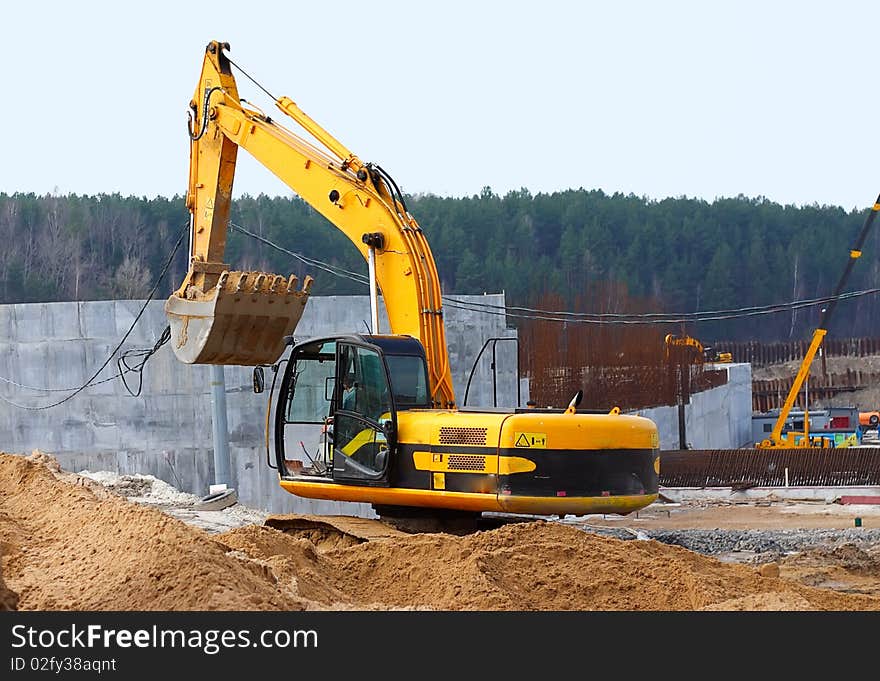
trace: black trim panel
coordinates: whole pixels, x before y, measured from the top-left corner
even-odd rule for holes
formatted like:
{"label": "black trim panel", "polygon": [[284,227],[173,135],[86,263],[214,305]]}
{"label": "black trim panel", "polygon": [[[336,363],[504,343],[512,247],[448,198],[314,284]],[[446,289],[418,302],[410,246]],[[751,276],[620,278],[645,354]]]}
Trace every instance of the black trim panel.
{"label": "black trim panel", "polygon": [[[445,491],[492,493],[497,489],[503,494],[523,496],[563,496],[590,497],[656,494],[659,489],[659,477],[653,464],[660,451],[651,449],[590,450],[583,451],[509,448],[501,450],[501,455],[529,459],[537,465],[534,471],[499,476],[492,473],[445,473]],[[412,452],[423,451],[484,455],[494,455],[497,450],[491,447],[436,446],[400,444],[394,458],[391,476],[393,487],[432,490],[432,471],[415,470]]]}
{"label": "black trim panel", "polygon": [[527,450],[510,448],[501,450],[501,456],[519,456],[534,461],[536,465],[535,471],[499,476],[500,493],[521,496],[559,496],[590,497],[656,494],[659,489],[659,477],[655,469],[654,462],[660,451],[651,449],[585,450],[578,451],[564,450]]}

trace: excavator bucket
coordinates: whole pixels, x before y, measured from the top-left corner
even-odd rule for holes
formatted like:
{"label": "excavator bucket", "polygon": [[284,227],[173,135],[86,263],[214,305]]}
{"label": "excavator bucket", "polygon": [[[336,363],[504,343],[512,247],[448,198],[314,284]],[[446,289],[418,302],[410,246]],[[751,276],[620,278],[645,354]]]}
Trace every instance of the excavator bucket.
{"label": "excavator bucket", "polygon": [[164,308],[170,324],[172,335],[171,344],[178,359],[189,364],[212,364],[254,366],[261,364],[272,364],[279,359],[285,348],[285,337],[292,334],[302,315],[313,278],[306,276],[302,289],[298,289],[298,278],[292,274],[289,278],[260,272],[241,272],[223,270],[215,286],[205,292],[195,286],[189,286],[168,298]]}

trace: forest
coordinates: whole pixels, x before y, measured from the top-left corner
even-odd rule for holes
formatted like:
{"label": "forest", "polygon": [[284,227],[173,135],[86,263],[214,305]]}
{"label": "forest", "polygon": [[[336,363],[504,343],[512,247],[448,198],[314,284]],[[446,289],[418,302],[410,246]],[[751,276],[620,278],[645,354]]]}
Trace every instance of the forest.
{"label": "forest", "polygon": [[[505,292],[507,304],[545,310],[548,301],[574,311],[687,313],[779,304],[831,295],[848,261],[849,251],[868,214],[868,208],[781,205],[760,197],[739,196],[708,201],[686,197],[658,199],[583,189],[533,194],[525,188],[499,196],[488,187],[470,197],[406,196],[408,209],[424,230],[438,265],[444,295]],[[92,196],[0,193],[0,237],[6,245],[0,252],[0,303],[146,298],[150,294],[178,238],[189,226],[183,196],[152,198],[103,194]],[[232,228],[229,232],[226,261],[235,269],[255,269],[314,276],[313,295],[366,294],[366,286],[346,276],[339,276],[294,257],[290,252],[364,275],[367,265],[347,238],[300,198],[244,195],[233,202],[231,222],[286,250],[281,250]],[[807,337],[819,321],[820,306],[692,324],[687,332],[713,339],[774,341]],[[879,336],[880,299],[875,291],[840,302],[829,332],[838,336]],[[873,228],[845,290],[864,291],[880,288],[880,238]],[[154,295],[164,299],[181,280],[187,268],[186,238]]]}

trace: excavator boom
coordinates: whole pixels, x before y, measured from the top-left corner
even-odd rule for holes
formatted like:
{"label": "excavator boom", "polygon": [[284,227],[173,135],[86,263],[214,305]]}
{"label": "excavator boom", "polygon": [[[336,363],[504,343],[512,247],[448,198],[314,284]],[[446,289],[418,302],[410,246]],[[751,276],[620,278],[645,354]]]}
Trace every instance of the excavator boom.
{"label": "excavator boom", "polygon": [[172,323],[173,346],[178,358],[189,363],[257,365],[277,361],[284,349],[284,337],[291,335],[301,316],[309,292],[310,278],[298,290],[296,278],[267,273],[231,272],[223,260],[237,150],[244,148],[347,236],[367,260],[375,263],[375,280],[381,289],[392,333],[419,338],[425,349],[434,406],[451,407],[455,404],[445,336],[439,279],[433,257],[419,225],[406,209],[405,200],[390,177],[379,166],[365,164],[286,97],[277,98],[275,105],[319,142],[314,145],[266,115],[241,103],[225,50],[229,44],[214,42],[208,45],[198,86],[190,106],[192,115],[190,176],[187,204],[192,214],[193,244],[191,264],[183,285],[170,298],[165,306]]}

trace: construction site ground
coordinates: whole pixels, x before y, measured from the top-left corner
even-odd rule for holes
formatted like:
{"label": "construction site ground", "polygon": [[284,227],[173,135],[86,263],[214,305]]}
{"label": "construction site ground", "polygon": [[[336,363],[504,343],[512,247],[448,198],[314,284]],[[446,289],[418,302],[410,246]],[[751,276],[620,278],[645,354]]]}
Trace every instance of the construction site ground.
{"label": "construction site ground", "polygon": [[39,610],[647,610],[880,610],[880,506],[781,501],[657,503],[634,515],[531,520],[461,536],[439,533],[407,534],[390,529],[376,532],[373,520],[355,519],[313,524],[289,534],[262,524],[267,515],[237,504],[221,511],[198,511],[193,498],[147,476],[63,472],[52,458],[38,452],[28,456],[0,454],[0,548],[3,556],[0,607]]}

